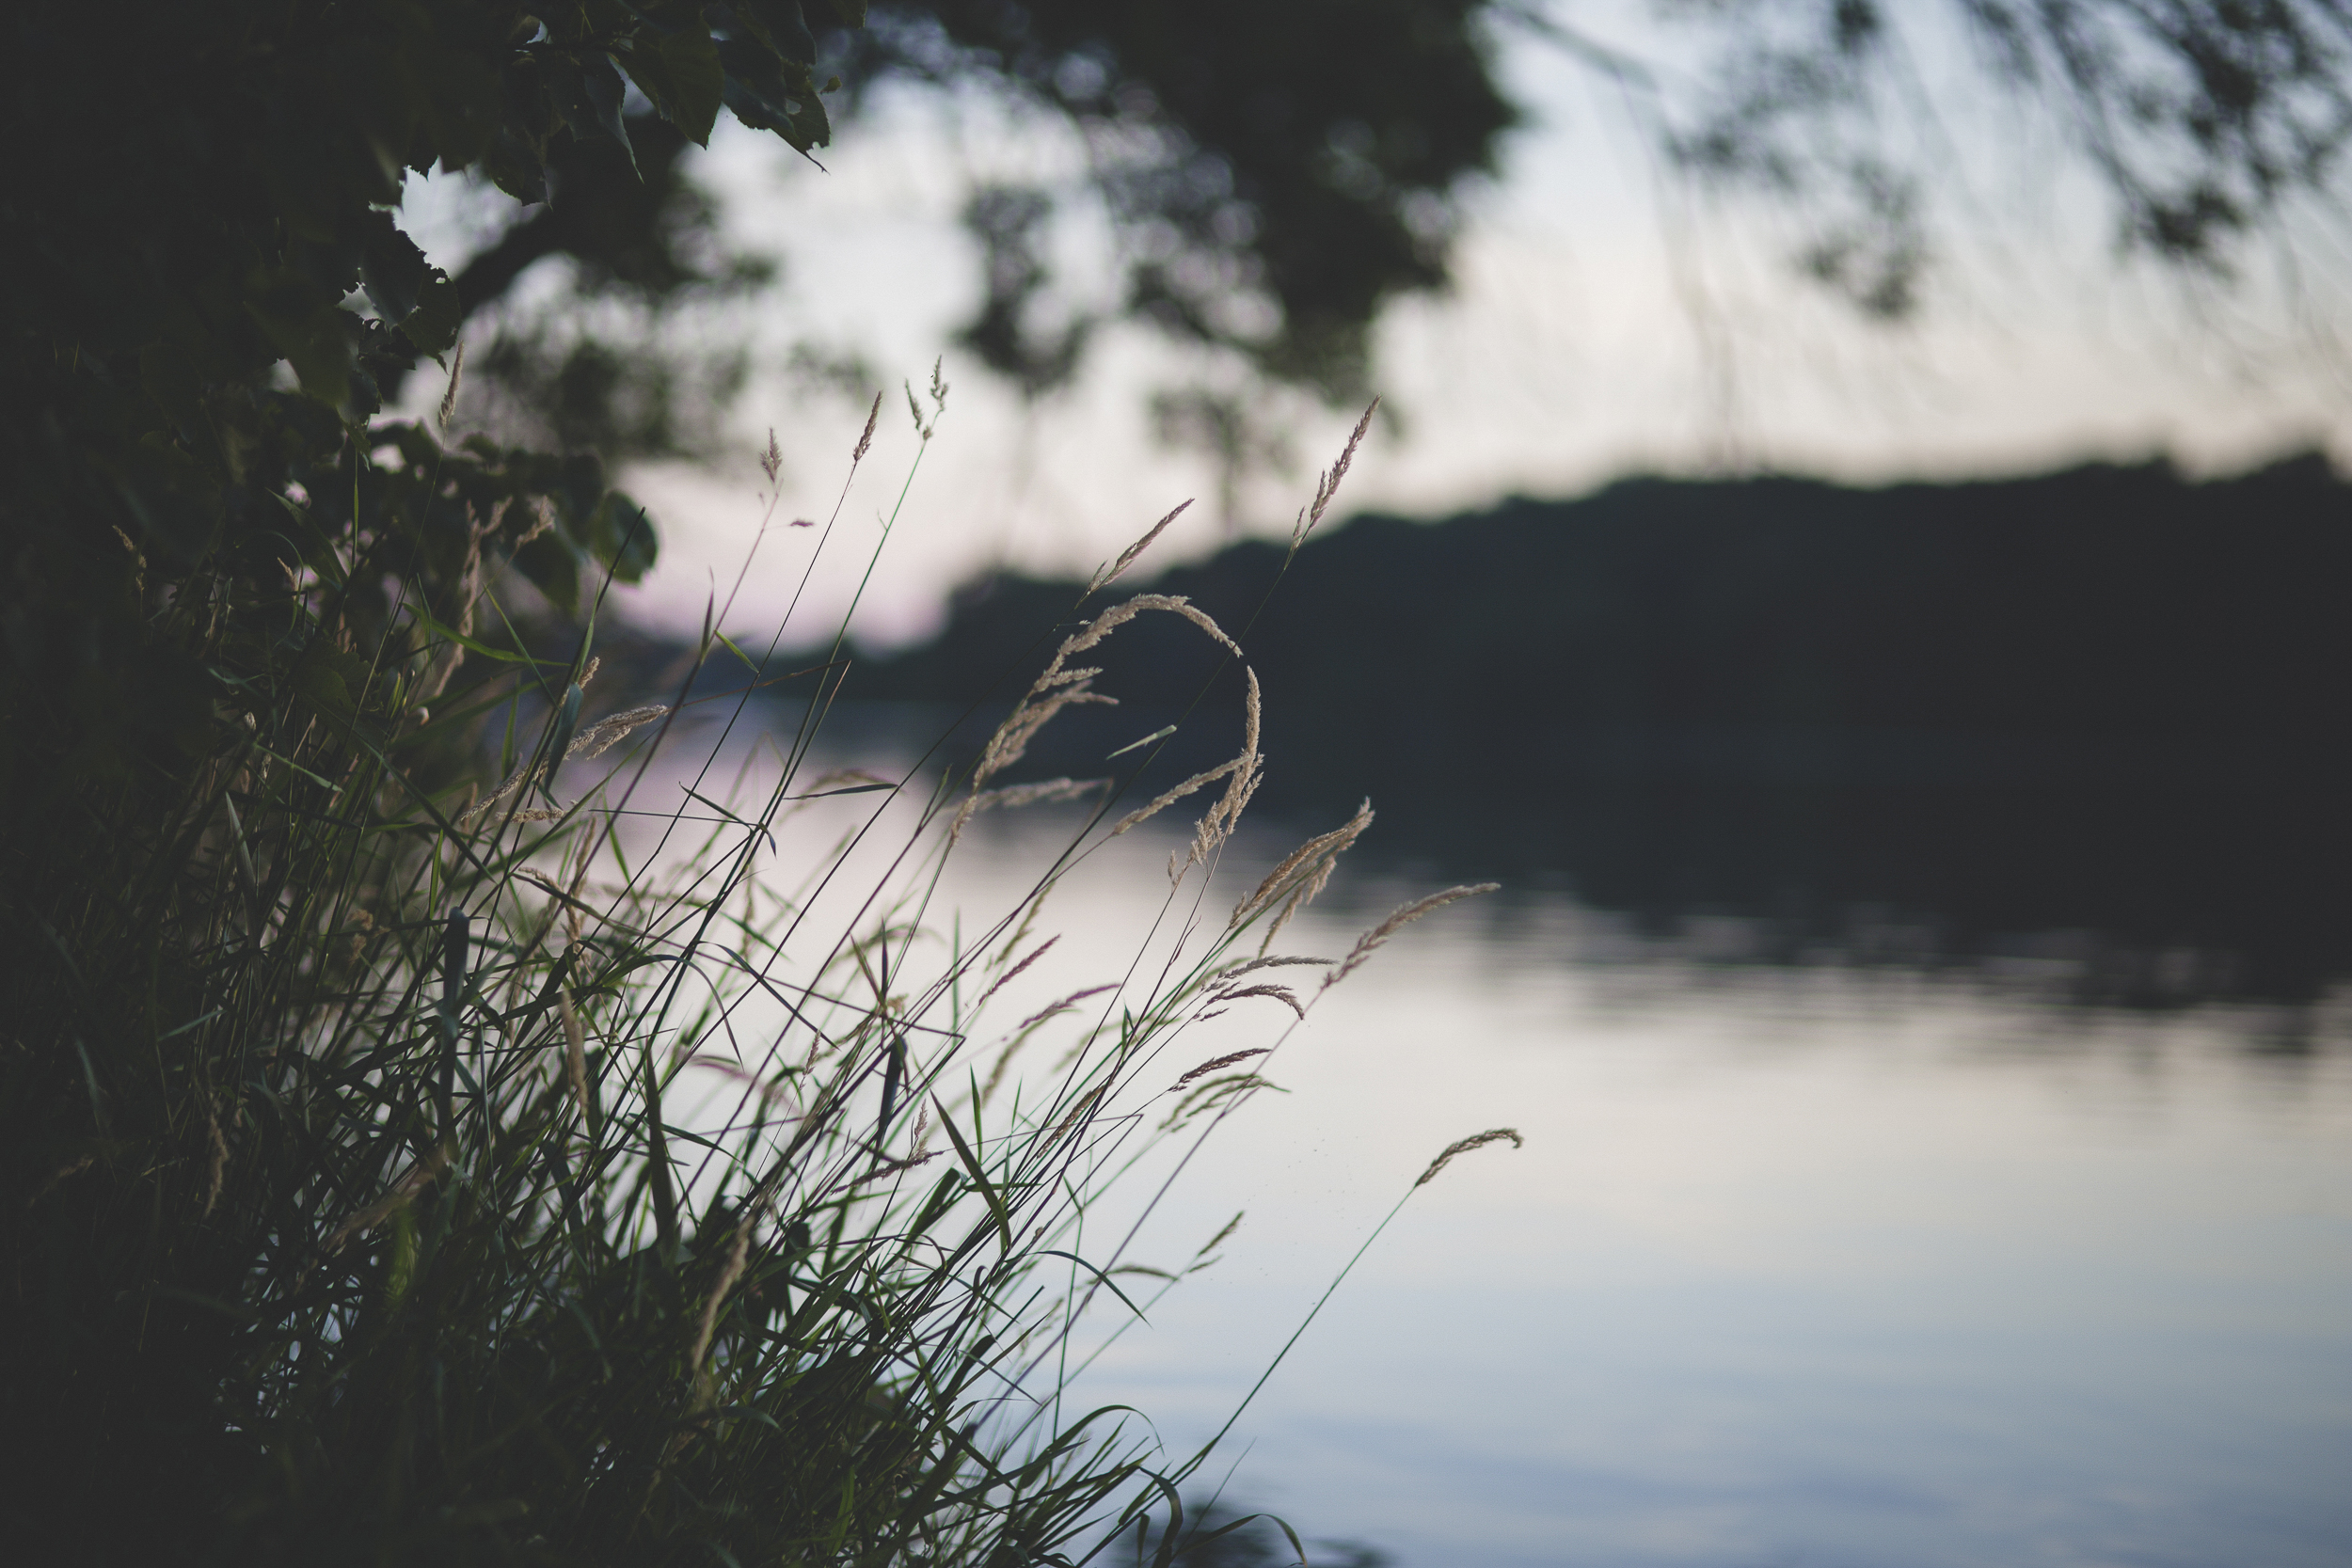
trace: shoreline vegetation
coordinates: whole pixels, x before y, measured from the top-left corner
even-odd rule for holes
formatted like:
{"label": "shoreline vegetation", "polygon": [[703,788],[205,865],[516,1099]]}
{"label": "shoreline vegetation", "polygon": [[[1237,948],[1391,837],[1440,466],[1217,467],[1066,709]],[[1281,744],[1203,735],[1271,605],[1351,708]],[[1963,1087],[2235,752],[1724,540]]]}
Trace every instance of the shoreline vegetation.
{"label": "shoreline vegetation", "polygon": [[[467,545],[437,594],[353,621],[355,559],[321,549],[277,610],[358,671],[337,685],[229,683],[179,798],[100,875],[47,894],[48,982],[15,997],[5,1103],[20,1187],[7,1217],[9,1419],[43,1436],[8,1471],[27,1548],[88,1560],[962,1563],[1212,1560],[1257,1517],[1184,1511],[1209,1451],[1164,1453],[1131,1412],[1065,1407],[1086,1362],[1231,1240],[1239,1216],[1174,1273],[1137,1265],[1086,1220],[1120,1182],[1174,1180],[1327,990],[1407,925],[1490,884],[1408,902],[1342,955],[1295,955],[1277,939],[1373,819],[1369,804],[1307,840],[1251,889],[1216,879],[1220,855],[1262,778],[1260,688],[1240,642],[1180,597],[1107,593],[1156,529],[1039,628],[1056,651],[974,758],[895,779],[809,768],[818,722],[844,673],[843,626],[801,678],[812,696],[769,772],[726,787],[705,770],[649,851],[617,830],[704,669],[732,653],[707,633],[675,690],[655,691],[597,654],[598,588],[567,652],[532,652],[498,614],[511,541],[471,507]],[[1156,620],[1178,626],[1229,660],[1244,684],[1237,751],[1174,787],[1004,782],[1064,713],[1101,704],[1097,654]],[[1062,1000],[1015,1022],[997,993],[1053,971],[1055,880],[1089,846],[1163,813],[1189,817],[1154,932],[1125,976],[1073,975]],[[941,863],[977,814],[1083,796],[1097,807],[1009,913],[974,929],[933,902]],[[822,800],[857,816],[797,893],[760,876],[800,812]],[[1202,1017],[1239,1007],[1265,1015],[1264,1044],[1195,1064],[1183,1037]],[[829,905],[818,895],[891,834],[879,878]],[[1302,543],[1329,504],[1362,427],[1298,520]],[[739,668],[721,731],[764,717]],[[1498,1128],[1440,1151],[1417,1188],[1456,1156],[1519,1134]],[[421,430],[377,429],[378,451],[429,452]],[[676,1109],[714,1081],[725,1110],[714,1124]],[[166,617],[206,613],[201,594],[180,594]]]}

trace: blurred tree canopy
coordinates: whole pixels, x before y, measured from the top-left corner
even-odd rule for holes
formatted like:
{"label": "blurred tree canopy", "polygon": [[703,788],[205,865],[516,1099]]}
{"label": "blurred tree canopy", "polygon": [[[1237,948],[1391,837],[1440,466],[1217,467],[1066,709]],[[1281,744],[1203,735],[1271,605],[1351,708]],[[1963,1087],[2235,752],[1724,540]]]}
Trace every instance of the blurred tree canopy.
{"label": "blurred tree canopy", "polygon": [[146,790],[167,790],[218,743],[217,725],[295,695],[364,746],[395,656],[452,607],[485,555],[570,610],[597,572],[633,579],[654,558],[650,521],[606,479],[597,454],[508,448],[480,436],[447,451],[425,425],[380,420],[387,392],[420,362],[451,353],[467,312],[513,280],[496,251],[453,279],[401,231],[396,212],[409,172],[478,171],[519,201],[545,203],[533,225],[612,278],[659,293],[697,277],[676,237],[696,216],[664,183],[681,145],[707,140],[722,109],[805,152],[831,135],[812,27],[855,26],[864,0],[747,0],[726,8],[689,0],[199,0],[132,9],[27,0],[3,24],[17,70],[6,109],[18,155],[3,198],[9,242],[0,259],[0,397],[19,413],[0,428],[0,728],[8,885],[24,892],[88,834],[135,832]]}
{"label": "blurred tree canopy", "polygon": [[[7,779],[60,790],[185,734],[204,692],[308,655],[267,627],[293,585],[332,577],[360,626],[387,626],[403,598],[429,608],[472,519],[497,517],[494,552],[567,608],[594,571],[635,576],[653,557],[650,522],[607,483],[600,460],[677,448],[743,375],[740,356],[671,356],[514,323],[475,358],[520,415],[447,451],[425,427],[385,425],[388,400],[541,259],[568,258],[573,289],[650,307],[763,282],[761,262],[731,252],[686,157],[725,112],[810,155],[885,82],[991,86],[1077,128],[1089,150],[1089,182],[1122,235],[1120,313],[1236,354],[1266,376],[1351,393],[1365,380],[1367,334],[1386,301],[1443,284],[1466,182],[1491,171],[1517,113],[1497,84],[1497,39],[1544,36],[1629,82],[1645,69],[1518,0],[921,0],[866,8],[862,0],[204,0],[122,9],[27,0],[5,23],[20,71],[8,110],[19,155],[5,192],[6,432],[3,721],[20,736]],[[2328,0],[1926,0],[1978,45],[1989,77],[2050,100],[2111,193],[2128,242],[2189,266],[2225,270],[2237,243],[2331,176],[2352,124],[2352,15]],[[1684,167],[1820,206],[1806,268],[1880,316],[1913,309],[1929,245],[1919,173],[1887,155],[1872,126],[1907,103],[1894,16],[1877,0],[1673,1],[1661,12],[1714,51],[1715,71],[1664,111],[1659,133]],[[966,212],[982,254],[981,302],[961,341],[1032,395],[1074,374],[1095,323],[1036,326],[1051,192],[979,190]],[[398,208],[407,175],[434,168],[486,180],[516,203],[510,226],[452,276],[402,232]],[[151,610],[198,587],[221,598],[204,659],[153,646]],[[1168,406],[1165,426],[1224,430],[1232,410]]]}

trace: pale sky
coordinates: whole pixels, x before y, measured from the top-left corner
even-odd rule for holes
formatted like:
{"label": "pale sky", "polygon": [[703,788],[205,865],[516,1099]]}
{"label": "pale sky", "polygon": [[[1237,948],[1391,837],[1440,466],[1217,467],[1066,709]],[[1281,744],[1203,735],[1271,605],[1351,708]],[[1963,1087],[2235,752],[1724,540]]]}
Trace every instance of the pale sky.
{"label": "pale sky", "polygon": [[[1434,517],[1515,495],[1572,497],[1629,472],[1795,471],[1861,481],[2024,472],[2084,459],[2170,455],[2192,470],[2229,469],[2312,444],[2352,453],[2344,358],[2329,343],[2348,271],[2318,218],[2296,226],[2295,245],[2255,256],[2236,292],[2201,289],[2118,257],[2095,188],[2069,172],[2054,125],[1974,91],[1956,44],[1914,22],[1905,41],[1933,110],[1904,135],[1934,182],[1939,257],[1915,325],[1877,328],[1793,274],[1791,230],[1761,204],[1712,204],[1661,176],[1617,89],[1549,46],[1515,33],[1500,50],[1505,85],[1530,119],[1508,142],[1502,179],[1471,195],[1451,296],[1404,302],[1380,325],[1375,381],[1391,413],[1355,464],[1337,513],[1374,508]],[[736,462],[634,471],[627,481],[664,527],[662,564],[624,604],[637,619],[690,630],[735,581],[765,506],[755,455],[772,425],[786,461],[776,523],[830,514],[864,411],[796,383],[782,369],[796,342],[860,353],[889,387],[876,444],[794,622],[792,642],[816,641],[845,608],[917,448],[899,382],[924,383],[943,353],[949,401],[855,622],[867,641],[902,641],[935,626],[946,591],[988,565],[1089,571],[1184,499],[1199,500],[1153,552],[1160,563],[1207,553],[1228,538],[1209,463],[1156,444],[1144,408],[1151,390],[1222,370],[1137,329],[1104,334],[1078,386],[1031,407],[947,344],[977,296],[975,249],[954,219],[973,183],[993,180],[1075,181],[1082,154],[1067,130],[1020,119],[987,101],[904,94],[841,132],[821,171],[725,121],[696,173],[723,196],[735,239],[780,260],[783,285],[704,329],[745,342],[760,368],[738,415]],[[1246,531],[1283,533],[1355,416],[1301,404],[1288,417],[1293,467],[1254,483],[1238,511]],[[817,530],[775,529],[761,546],[726,625],[752,636],[772,628],[806,567]],[[1105,303],[1108,228],[1081,209],[1054,234],[1066,307]],[[501,198],[438,189],[410,205],[427,251],[448,265]],[[1654,46],[1623,8],[1613,39]]]}

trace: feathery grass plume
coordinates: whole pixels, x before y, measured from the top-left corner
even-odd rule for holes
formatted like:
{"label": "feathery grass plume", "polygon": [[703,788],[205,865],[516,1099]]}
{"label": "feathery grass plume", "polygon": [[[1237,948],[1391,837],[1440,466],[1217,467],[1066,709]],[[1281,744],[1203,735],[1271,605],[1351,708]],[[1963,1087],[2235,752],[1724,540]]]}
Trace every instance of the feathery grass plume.
{"label": "feathery grass plume", "polygon": [[452,1151],[444,1144],[415,1164],[400,1181],[381,1198],[347,1220],[326,1238],[322,1250],[329,1256],[339,1251],[352,1236],[371,1231],[413,1200],[448,1169],[452,1162]]}
{"label": "feathery grass plume", "polygon": [[1028,1042],[1041,1024],[1059,1015],[1075,1010],[1078,1003],[1120,988],[1116,982],[1096,985],[1074,992],[1048,1005],[1022,1021],[1011,1033],[1001,1050],[980,1094],[981,1103],[988,1101],[1001,1084],[1013,1058]]}
{"label": "feathery grass plume", "polygon": [[1268,951],[1290,921],[1314,900],[1327,885],[1335,870],[1336,861],[1334,857],[1326,859],[1313,873],[1303,880],[1283,903],[1263,938],[1260,949],[1262,953]]}
{"label": "feathery grass plume", "polygon": [[851,460],[852,467],[861,464],[869,451],[879,417],[879,410],[883,395],[878,391],[874,397],[866,424],[852,453]]}
{"label": "feathery grass plume", "polygon": [[1197,774],[1173,786],[1121,818],[1110,831],[1109,836],[1119,836],[1156,815],[1167,807],[1235,770],[1244,764],[1246,758],[1237,756],[1215,768]]}
{"label": "feathery grass plume", "polygon": [[1303,1021],[1307,1012],[1297,997],[1289,988],[1274,984],[1261,984],[1253,986],[1228,989],[1218,991],[1208,999],[1210,1004],[1226,1003],[1255,997],[1264,997],[1281,1002]]}
{"label": "feathery grass plume", "polygon": [[200,1095],[205,1115],[209,1147],[207,1172],[207,1191],[203,1212],[208,1216],[214,1212],[223,1188],[230,1151],[220,1125],[214,1097],[209,1090]]}
{"label": "feathery grass plume", "polygon": [[1180,595],[1140,594],[1109,608],[1062,642],[1053,658],[985,745],[970,779],[971,795],[965,800],[950,830],[951,843],[977,808],[974,803],[987,782],[1024,756],[1029,742],[1046,722],[1065,708],[1085,704],[1115,705],[1117,699],[1090,690],[1089,681],[1102,671],[1095,668],[1068,668],[1070,657],[1098,645],[1118,628],[1142,613],[1154,610],[1176,614],[1190,621],[1236,656],[1241,650],[1213,619]]}
{"label": "feathery grass plume", "polygon": [[1333,466],[1319,476],[1315,495],[1311,507],[1300,512],[1290,544],[1289,553],[1294,556],[1324,515],[1341,484],[1381,402],[1376,396],[1368,406],[1353,430],[1340,456]]}
{"label": "feathery grass plume", "polygon": [[1236,929],[1246,921],[1308,882],[1355,842],[1373,821],[1375,816],[1367,798],[1346,824],[1307,841],[1279,862],[1253,892],[1237,903],[1229,921],[1229,929]]}
{"label": "feathery grass plume", "polygon": [[545,497],[532,499],[532,521],[516,540],[513,548],[517,551],[534,542],[552,529],[556,520],[554,509]]}
{"label": "feathery grass plume", "polygon": [[[588,1086],[584,1031],[569,986],[559,981],[557,995],[558,1010],[565,1045],[564,1060],[567,1083],[582,1123],[586,1124],[592,1111]],[[559,974],[569,974],[573,954],[567,953],[560,964]]]}
{"label": "feathery grass plume", "polygon": [[777,483],[781,467],[781,453],[772,425],[770,430],[767,447],[759,460],[761,469],[771,485]]}
{"label": "feathery grass plume", "polygon": [[1113,781],[1107,778],[1075,780],[1065,777],[982,792],[972,796],[954,824],[953,832],[959,835],[970,817],[987,810],[1012,808],[1026,805],[1082,799],[1110,787]]}
{"label": "feathery grass plume", "polygon": [[1115,581],[1193,502],[1187,499],[1165,515],[1142,536],[1128,546],[1108,565],[1099,569],[1089,582],[1086,593],[1089,595]]}
{"label": "feathery grass plume", "polygon": [[1450,903],[1499,891],[1500,883],[1487,882],[1455,887],[1404,904],[1383,921],[1360,938],[1341,964],[1322,980],[1326,988],[1346,977],[1398,929]]}
{"label": "feathery grass plume", "polygon": [[1224,793],[1199,822],[1181,865],[1171,857],[1170,882],[1178,881],[1192,865],[1206,863],[1233,832],[1241,815],[1262,781],[1263,762],[1260,748],[1262,716],[1260,685],[1253,670],[1246,665],[1245,732],[1243,746]]}
{"label": "feathery grass plume", "polygon": [[651,705],[610,716],[580,734],[566,750],[566,760],[590,760],[601,755],[634,730],[665,717],[671,710],[666,705]]}
{"label": "feathery grass plume", "polygon": [[1215,984],[1226,983],[1243,974],[1265,968],[1291,966],[1328,966],[1335,961],[1327,958],[1310,957],[1279,956],[1258,958],[1235,964],[1216,972],[1208,976],[1208,983]]}
{"label": "feathery grass plume", "polygon": [[[485,589],[485,542],[499,530],[511,503],[503,499],[493,506],[485,519],[470,502],[466,506],[466,548],[452,599],[451,624],[462,638],[473,635],[477,609]],[[467,652],[462,643],[451,639],[435,650],[414,686],[409,699],[414,716],[420,725],[430,717],[424,706],[440,697]],[[462,344],[459,353],[462,367]]]}
{"label": "feathery grass plume", "polygon": [[1220,1245],[1238,1230],[1244,1221],[1246,1211],[1237,1212],[1216,1235],[1196,1253],[1195,1258],[1204,1257]]}
{"label": "feathery grass plume", "polygon": [[1015,979],[1040,958],[1060,940],[1059,933],[1051,937],[995,979],[975,1003],[974,1008],[977,1013],[1002,987]]}
{"label": "feathery grass plume", "polygon": [[688,1364],[692,1369],[695,1386],[693,1411],[696,1416],[707,1411],[715,1400],[716,1383],[707,1359],[721,1308],[743,1275],[747,1265],[754,1226],[765,1212],[764,1200],[749,1207],[735,1226],[726,1259],[704,1304]]}
{"label": "feathery grass plume", "polygon": [[[634,730],[662,718],[672,711],[667,705],[654,705],[615,714],[575,735],[565,747],[564,760],[589,760],[601,755]],[[550,769],[542,763],[519,768],[488,795],[479,800],[455,819],[460,827],[469,826],[504,800],[548,777]],[[513,813],[515,821],[534,822],[558,819],[570,808],[548,809],[532,808]],[[601,657],[592,657],[580,683],[582,688],[596,675]]]}
{"label": "feathery grass plume", "polygon": [[[1230,1053],[1202,1063],[1186,1072],[1170,1086],[1169,1093],[1182,1090],[1197,1080],[1211,1072],[1252,1057],[1270,1053],[1268,1048],[1257,1048]],[[1214,1246],[1232,1231],[1230,1225],[1226,1231],[1220,1233],[1209,1245]],[[1239,1224],[1237,1215],[1234,1224]]]}
{"label": "feathery grass plume", "polygon": [[1515,1148],[1523,1148],[1524,1141],[1518,1130],[1504,1128],[1490,1130],[1466,1138],[1447,1147],[1415,1182],[1415,1187],[1425,1185],[1437,1177],[1454,1157],[1496,1142],[1508,1140]]}
{"label": "feathery grass plume", "polygon": [[438,423],[445,431],[451,423],[461,382],[467,346],[462,338],[456,346],[446,388],[438,406]]}

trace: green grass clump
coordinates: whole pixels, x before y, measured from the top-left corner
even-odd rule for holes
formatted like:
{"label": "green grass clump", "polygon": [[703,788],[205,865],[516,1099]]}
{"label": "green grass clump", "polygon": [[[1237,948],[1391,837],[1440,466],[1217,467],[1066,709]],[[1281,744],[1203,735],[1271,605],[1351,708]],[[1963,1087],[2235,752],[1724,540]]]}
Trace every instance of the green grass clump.
{"label": "green grass clump", "polygon": [[[1316,990],[1282,983],[1271,938],[1320,888],[1370,814],[1303,847],[1226,915],[1199,918],[1211,870],[1258,777],[1255,678],[1243,755],[1127,816],[1210,800],[1171,874],[1169,937],[1112,982],[1008,1027],[990,1017],[1004,983],[1052,955],[1039,924],[1057,877],[1111,832],[1116,782],[991,786],[1056,711],[1097,697],[1074,658],[1149,610],[1189,616],[1237,656],[1225,632],[1177,600],[1089,607],[977,764],[888,778],[817,774],[818,723],[846,673],[839,652],[800,673],[801,721],[731,793],[698,775],[675,811],[650,811],[652,764],[694,685],[608,702],[589,627],[566,660],[533,657],[502,616],[502,534],[483,525],[452,558],[383,587],[383,562],[329,555],[269,606],[289,657],[215,661],[215,721],[161,811],[150,787],[84,879],[17,897],[10,940],[42,946],[8,1018],[1,1112],[10,1181],[4,1354],[23,1545],[86,1561],[1000,1564],[1072,1561],[1146,1535],[1203,1456],[1164,1456],[1125,1412],[1065,1407],[1086,1313],[1132,1318],[1118,1251],[1080,1245],[1085,1218],[1155,1141],[1210,1128],[1263,1085],[1240,1059],[1203,1063],[1169,1092],[1171,1043],[1201,1014],[1254,998],[1303,1016]],[[996,925],[967,933],[936,902],[942,865],[976,812],[1063,797],[1094,800],[1093,816]],[[790,897],[760,867],[816,803],[861,814]],[[151,609],[192,646],[219,610],[191,582]],[[723,705],[713,755],[768,713],[748,679]],[[1049,1035],[1059,1059],[1025,1075],[1011,1053]],[[710,628],[698,656],[741,653]]]}

